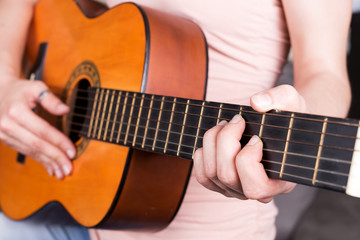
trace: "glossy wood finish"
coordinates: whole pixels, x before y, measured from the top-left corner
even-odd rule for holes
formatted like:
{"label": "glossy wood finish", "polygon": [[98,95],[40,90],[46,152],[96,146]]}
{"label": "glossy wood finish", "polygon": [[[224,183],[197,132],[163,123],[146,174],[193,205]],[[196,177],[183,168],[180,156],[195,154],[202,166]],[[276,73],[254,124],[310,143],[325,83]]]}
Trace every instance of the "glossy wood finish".
{"label": "glossy wood finish", "polygon": [[[44,80],[55,94],[62,96],[70,96],[76,83],[82,79],[87,79],[92,85],[115,89],[150,92],[199,99],[203,99],[206,76],[206,46],[202,33],[193,23],[146,8],[141,9],[134,4],[123,4],[98,16],[97,13],[86,13],[93,18],[86,17],[72,0],[43,0],[38,3],[29,37],[25,69],[34,62],[38,45],[44,41],[49,43],[44,72]],[[0,203],[4,212],[13,219],[22,219],[28,217],[50,201],[59,201],[78,222],[87,227],[97,226],[111,228],[161,228],[166,226],[174,216],[182,199],[191,167],[191,161],[172,157],[165,157],[138,151],[129,154],[129,148],[91,140],[84,152],[74,162],[73,175],[61,181],[53,177],[49,177],[43,167],[31,158],[26,158],[25,164],[16,163],[16,152],[2,145],[0,147]],[[100,86],[93,78],[92,73],[76,75],[71,85],[68,81],[77,67],[85,61],[91,61],[100,75]],[[58,119],[51,118],[52,123],[59,125]]]}

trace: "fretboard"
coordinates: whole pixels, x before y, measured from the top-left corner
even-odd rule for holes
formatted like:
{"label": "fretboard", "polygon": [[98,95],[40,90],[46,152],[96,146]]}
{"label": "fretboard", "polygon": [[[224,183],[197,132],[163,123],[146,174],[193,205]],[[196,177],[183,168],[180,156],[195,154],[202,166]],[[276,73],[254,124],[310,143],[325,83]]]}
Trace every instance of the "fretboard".
{"label": "fretboard", "polygon": [[269,177],[345,192],[359,124],[358,120],[336,118],[283,111],[272,111],[264,113],[255,112],[251,107],[231,104],[211,102],[164,96],[108,89],[90,88],[89,101],[85,123],[82,127],[81,136],[88,138],[174,156],[191,159],[195,150],[202,147],[202,141],[205,132],[223,120],[230,121],[235,114],[241,114],[246,122],[246,127],[240,144],[245,145],[252,135],[257,135],[262,139],[264,146],[262,163]]}

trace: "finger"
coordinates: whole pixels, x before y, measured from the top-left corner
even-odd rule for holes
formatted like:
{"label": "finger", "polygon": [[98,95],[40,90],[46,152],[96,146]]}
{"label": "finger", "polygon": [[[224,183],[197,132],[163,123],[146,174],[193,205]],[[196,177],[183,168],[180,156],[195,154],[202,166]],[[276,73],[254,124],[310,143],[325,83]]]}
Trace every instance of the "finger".
{"label": "finger", "polygon": [[237,192],[225,186],[221,187],[208,178],[206,174],[204,169],[203,158],[203,148],[199,148],[194,154],[194,159],[193,157],[194,165],[194,170],[197,181],[208,189],[222,194],[225,196],[230,197],[235,197],[242,200],[247,200],[247,199],[243,194],[242,192]]}
{"label": "finger", "polygon": [[[27,146],[24,144],[20,144],[19,146],[19,141],[14,138],[10,136],[7,135],[2,138],[3,142],[3,143],[19,152],[20,153],[26,155],[31,152],[31,149]],[[43,165],[50,176],[53,176],[55,172],[56,166],[56,164],[52,163],[51,159],[50,159],[43,154],[39,156],[39,160],[36,161],[38,161]]]}
{"label": "finger", "polygon": [[252,96],[250,101],[253,108],[257,111],[262,112],[266,112],[273,109],[285,110],[301,112],[306,112],[306,106],[304,98],[299,94],[295,88],[289,85],[281,85],[271,89],[258,93]]}
{"label": "finger", "polygon": [[34,81],[30,82],[27,82],[30,84],[26,96],[28,99],[28,103],[30,104],[30,108],[33,109],[36,105],[36,103],[40,103],[42,107],[48,111],[49,112],[55,115],[61,115],[66,113],[69,111],[69,107],[60,101],[60,99],[56,97],[53,93],[51,93],[45,83],[44,83],[40,81]]}
{"label": "finger", "polygon": [[279,194],[284,193],[291,191],[295,184],[289,183],[284,181],[269,179],[261,162],[262,156],[262,150],[263,144],[259,137],[253,136],[248,143],[236,157],[236,166],[242,185],[244,194],[247,198],[259,200],[263,202],[271,201],[272,197]]}
{"label": "finger", "polygon": [[11,111],[10,116],[13,120],[18,122],[21,126],[25,128],[43,140],[48,142],[53,145],[61,149],[71,159],[75,157],[76,151],[73,143],[61,132],[52,126],[46,121],[41,118],[32,111],[27,108],[26,106],[22,107],[21,106],[16,109]]}
{"label": "finger", "polygon": [[43,90],[39,95],[39,101],[42,107],[49,112],[55,115],[61,115],[65,114],[69,111],[69,107],[65,104],[56,96],[52,93],[46,90]]}
{"label": "finger", "polygon": [[9,120],[8,127],[10,129],[15,129],[12,131],[7,131],[7,135],[16,140],[18,144],[13,147],[19,150],[21,145],[25,146],[24,154],[32,157],[40,162],[46,162],[52,166],[57,177],[61,178],[65,175],[69,175],[72,170],[72,166],[71,162],[68,158],[62,151],[30,132],[26,129],[19,125],[15,122]]}
{"label": "finger", "polygon": [[216,154],[217,144],[216,142],[217,136],[220,131],[227,123],[224,119],[216,126],[207,131],[204,135],[203,140],[203,148],[204,170],[207,177],[212,180],[217,178],[217,171]]}
{"label": "finger", "polygon": [[200,148],[195,151],[193,159],[194,165],[194,170],[195,176],[198,182],[204,186],[208,189],[214,191],[224,194],[225,194],[225,191],[214,183],[212,180],[210,180],[206,173],[204,166],[203,148]]}
{"label": "finger", "polygon": [[203,153],[202,162],[202,166],[204,178],[203,179],[199,179],[201,184],[207,188],[211,190],[216,191],[225,195],[226,191],[230,190],[223,184],[219,180],[217,176],[217,162],[216,158],[217,146],[217,135],[226,124],[227,126],[227,121],[222,121],[216,126],[206,132],[203,139],[203,148],[202,155]]}
{"label": "finger", "polygon": [[217,150],[216,154],[217,160],[217,176],[221,183],[234,190],[237,192],[242,193],[241,183],[236,169],[235,162],[235,158],[240,151],[241,147],[240,140],[244,131],[245,127],[245,122],[243,118],[239,115],[235,115],[229,123],[218,133],[217,138]]}

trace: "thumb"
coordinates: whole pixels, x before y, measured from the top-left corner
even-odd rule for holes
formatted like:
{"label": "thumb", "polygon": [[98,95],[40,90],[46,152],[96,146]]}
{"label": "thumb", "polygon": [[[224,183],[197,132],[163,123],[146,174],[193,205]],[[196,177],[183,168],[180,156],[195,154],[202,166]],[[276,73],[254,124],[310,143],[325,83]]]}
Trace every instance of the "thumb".
{"label": "thumb", "polygon": [[275,87],[265,91],[260,92],[252,96],[250,100],[251,105],[253,109],[259,112],[266,112],[273,109],[286,110],[291,111],[302,112],[306,112],[306,104],[304,99],[297,91],[293,86],[289,85],[282,85]]}

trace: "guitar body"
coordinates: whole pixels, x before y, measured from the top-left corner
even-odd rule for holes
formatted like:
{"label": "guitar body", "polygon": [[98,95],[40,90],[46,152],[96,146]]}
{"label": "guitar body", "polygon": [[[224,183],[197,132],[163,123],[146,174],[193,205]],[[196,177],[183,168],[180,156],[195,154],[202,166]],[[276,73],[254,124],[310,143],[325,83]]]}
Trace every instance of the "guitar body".
{"label": "guitar body", "polygon": [[[207,66],[207,47],[202,33],[197,26],[189,21],[150,9],[140,7],[130,3],[122,4],[110,10],[83,5],[79,6],[71,0],[40,0],[36,8],[34,19],[30,29],[25,62],[25,69],[34,64],[40,43],[47,42],[48,46],[44,61],[43,80],[51,90],[71,106],[73,93],[80,82],[85,82],[90,86],[167,95],[197,99],[203,99],[206,82]],[[26,157],[23,164],[18,161],[18,153],[7,146],[0,145],[0,203],[2,211],[11,218],[19,220],[29,217],[50,202],[60,202],[78,223],[87,227],[94,227],[124,229],[152,228],[157,229],[165,227],[174,217],[181,203],[187,184],[192,165],[189,160],[135,150],[123,146],[79,138],[75,140],[78,152],[77,158],[73,160],[74,169],[72,175],[61,180],[49,176],[43,167],[33,159]],[[50,122],[62,129],[66,129],[67,118],[48,117]]]}

